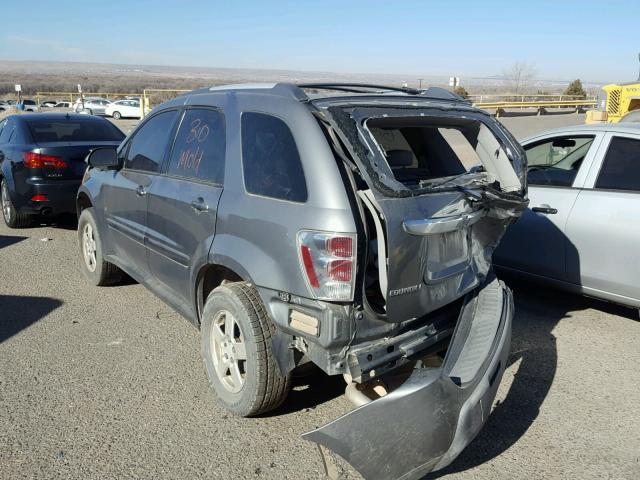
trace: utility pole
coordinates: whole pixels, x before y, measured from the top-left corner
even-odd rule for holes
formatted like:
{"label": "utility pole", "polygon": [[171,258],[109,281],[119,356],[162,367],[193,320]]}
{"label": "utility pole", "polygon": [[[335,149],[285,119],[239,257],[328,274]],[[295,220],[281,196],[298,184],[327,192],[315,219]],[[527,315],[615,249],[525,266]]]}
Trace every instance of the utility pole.
{"label": "utility pole", "polygon": [[419,89],[422,89],[422,82],[424,79],[422,78],[417,79],[419,80]]}

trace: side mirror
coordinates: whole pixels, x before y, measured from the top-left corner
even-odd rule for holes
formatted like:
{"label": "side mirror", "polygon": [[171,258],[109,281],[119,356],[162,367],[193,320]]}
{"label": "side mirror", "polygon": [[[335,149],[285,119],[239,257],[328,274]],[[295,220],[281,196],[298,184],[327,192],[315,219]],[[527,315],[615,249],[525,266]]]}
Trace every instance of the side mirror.
{"label": "side mirror", "polygon": [[86,158],[86,162],[90,167],[105,170],[112,169],[116,169],[120,167],[120,162],[118,158],[116,147],[101,147],[91,150]]}

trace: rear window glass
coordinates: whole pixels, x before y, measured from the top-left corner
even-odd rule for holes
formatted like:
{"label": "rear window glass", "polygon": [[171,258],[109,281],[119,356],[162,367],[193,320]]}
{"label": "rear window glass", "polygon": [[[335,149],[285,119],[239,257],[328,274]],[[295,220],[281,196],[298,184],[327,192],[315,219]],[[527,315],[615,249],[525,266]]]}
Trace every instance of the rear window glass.
{"label": "rear window glass", "polygon": [[480,161],[476,152],[460,130],[436,126],[407,126],[397,127],[393,126],[385,127],[370,126],[369,129],[382,151],[395,178],[402,183],[408,185],[415,185],[426,180],[458,175],[465,172]]}
{"label": "rear window glass", "polygon": [[168,173],[177,176],[202,180],[222,184],[224,175],[225,145],[225,136],[224,119],[220,112],[209,109],[189,109],[185,113],[177,134],[170,161]]}
{"label": "rear window glass", "polygon": [[[370,135],[363,137],[369,147],[374,147],[386,161],[386,165],[374,162],[374,167],[378,172],[380,179],[394,180],[410,190],[451,188],[458,184],[471,185],[475,183],[493,184],[505,191],[515,191],[521,189],[521,183],[502,143],[490,127],[483,122],[475,119],[458,116],[439,116],[388,115],[368,118],[364,123],[365,131]],[[399,187],[386,184],[393,190]],[[387,180],[380,180],[383,184]]]}
{"label": "rear window glass", "polygon": [[96,141],[120,141],[124,138],[124,134],[116,127],[108,121],[96,121],[92,119],[87,119],[87,121],[80,120],[58,121],[32,120],[28,121],[30,131],[35,142],[47,142]]}
{"label": "rear window glass", "polygon": [[302,202],[307,201],[307,190],[299,153],[292,134],[288,126],[281,120],[273,116],[261,113],[245,112],[242,116],[241,124],[242,146],[242,154],[245,188],[250,193],[289,201]]}

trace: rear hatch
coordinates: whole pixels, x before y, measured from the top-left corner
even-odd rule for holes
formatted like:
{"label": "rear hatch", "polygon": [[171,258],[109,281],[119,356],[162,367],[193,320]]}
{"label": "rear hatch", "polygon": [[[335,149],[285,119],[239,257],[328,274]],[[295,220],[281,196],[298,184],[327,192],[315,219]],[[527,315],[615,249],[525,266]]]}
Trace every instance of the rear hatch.
{"label": "rear hatch", "polygon": [[435,104],[418,105],[414,103],[396,106],[354,105],[331,105],[320,109],[320,116],[332,131],[336,148],[345,150],[345,161],[362,181],[356,183],[356,191],[365,213],[369,240],[364,283],[365,300],[388,322],[403,322],[422,317],[462,297],[480,284],[488,276],[491,266],[491,255],[508,224],[526,207],[525,158],[520,146],[499,123],[483,112],[463,105],[453,108]]}

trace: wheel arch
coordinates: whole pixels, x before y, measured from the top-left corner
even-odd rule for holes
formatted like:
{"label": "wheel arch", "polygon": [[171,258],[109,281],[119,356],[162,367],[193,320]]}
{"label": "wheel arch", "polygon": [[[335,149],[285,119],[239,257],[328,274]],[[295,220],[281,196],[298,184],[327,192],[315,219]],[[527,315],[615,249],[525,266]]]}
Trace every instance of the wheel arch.
{"label": "wheel arch", "polygon": [[76,201],[76,205],[77,217],[79,218],[83,210],[84,210],[93,206],[93,204],[88,194],[84,191],[80,191],[77,196]]}
{"label": "wheel arch", "polygon": [[238,266],[232,267],[224,263],[211,263],[203,266],[199,271],[196,280],[195,311],[196,311],[198,324],[201,324],[201,314],[203,310],[205,301],[210,293],[217,287],[227,282],[233,282],[250,281],[247,273],[243,269],[239,269]]}

